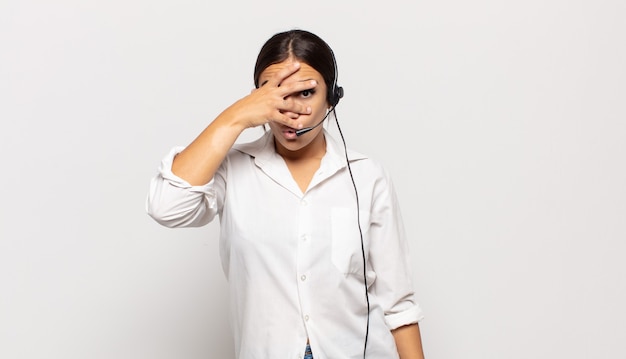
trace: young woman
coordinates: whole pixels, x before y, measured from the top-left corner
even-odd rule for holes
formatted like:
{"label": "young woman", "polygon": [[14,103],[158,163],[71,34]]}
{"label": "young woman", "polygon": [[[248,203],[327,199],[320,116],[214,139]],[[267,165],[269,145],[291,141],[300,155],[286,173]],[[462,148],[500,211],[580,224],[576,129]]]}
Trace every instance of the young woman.
{"label": "young woman", "polygon": [[[186,148],[174,148],[163,161],[156,177],[152,180],[146,210],[158,222],[169,227],[202,226],[219,216],[221,228],[220,247],[222,264],[229,283],[236,354],[239,359],[311,358],[320,359],[364,358],[401,359],[423,358],[418,322],[423,314],[414,297],[406,240],[398,204],[391,180],[380,164],[362,154],[347,150],[320,125],[334,109],[344,92],[337,84],[337,66],[331,48],[315,34],[300,30],[292,30],[274,35],[261,48],[254,71],[255,90],[226,109]],[[247,144],[234,144],[244,129],[266,125],[270,128],[258,140]]]}

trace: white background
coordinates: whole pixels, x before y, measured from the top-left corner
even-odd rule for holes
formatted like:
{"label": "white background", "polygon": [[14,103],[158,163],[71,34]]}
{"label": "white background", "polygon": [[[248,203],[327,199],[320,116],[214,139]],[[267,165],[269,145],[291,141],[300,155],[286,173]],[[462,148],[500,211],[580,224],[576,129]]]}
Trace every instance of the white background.
{"label": "white background", "polygon": [[0,181],[0,358],[129,359],[233,358],[225,280],[218,260],[216,223],[203,228],[170,230],[159,226],[144,213],[144,199],[161,157],[174,145],[186,145],[225,107],[251,90],[254,61],[262,43],[274,33],[296,27],[316,32],[334,48],[339,64],[339,81],[347,93],[337,110],[349,146],[383,161],[395,179],[411,244],[416,290],[427,317],[420,326],[428,359],[625,358],[626,320],[626,47],[626,3],[618,0],[440,1],[268,1],[62,0],[56,1],[2,0],[0,7],[0,147],[2,158]]}

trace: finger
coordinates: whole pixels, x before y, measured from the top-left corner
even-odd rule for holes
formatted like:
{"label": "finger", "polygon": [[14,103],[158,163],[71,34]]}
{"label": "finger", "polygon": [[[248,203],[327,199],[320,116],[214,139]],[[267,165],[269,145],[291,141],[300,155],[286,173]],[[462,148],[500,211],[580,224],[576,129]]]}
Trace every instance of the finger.
{"label": "finger", "polygon": [[300,64],[298,61],[294,61],[287,64],[281,69],[272,76],[267,82],[275,86],[280,87],[282,82],[300,69]]}
{"label": "finger", "polygon": [[297,129],[303,128],[303,124],[298,121],[299,115],[295,113],[287,112],[282,112],[276,111],[269,119],[268,117],[268,122],[273,122],[281,125],[285,125]]}
{"label": "finger", "polygon": [[287,97],[278,103],[276,107],[281,113],[285,113],[290,112],[300,115],[309,115],[312,111],[311,106],[310,106],[292,98]]}
{"label": "finger", "polygon": [[318,85],[317,80],[306,80],[302,81],[299,81],[283,85],[280,89],[280,94],[285,98],[292,96],[297,97],[302,91],[315,89]]}
{"label": "finger", "polygon": [[270,121],[286,125],[295,128],[302,128],[303,126],[299,120],[304,113],[300,112],[302,111],[307,112],[305,111],[310,110],[310,106],[305,106],[304,110],[295,111],[285,110],[279,110],[275,112],[273,116],[268,120]]}
{"label": "finger", "polygon": [[300,63],[296,61],[285,64],[281,67],[278,71],[274,73],[266,80],[259,84],[258,88],[264,87],[266,85],[270,85],[270,87],[279,87],[284,80],[296,72],[300,69]]}
{"label": "finger", "polygon": [[297,60],[293,62],[290,62],[283,65],[274,73],[266,80],[259,84],[259,88],[268,85],[271,87],[279,87],[285,79],[297,72],[300,68],[300,64]]}
{"label": "finger", "polygon": [[288,117],[289,118],[294,120],[299,118],[301,114],[289,111],[280,111],[280,113]]}

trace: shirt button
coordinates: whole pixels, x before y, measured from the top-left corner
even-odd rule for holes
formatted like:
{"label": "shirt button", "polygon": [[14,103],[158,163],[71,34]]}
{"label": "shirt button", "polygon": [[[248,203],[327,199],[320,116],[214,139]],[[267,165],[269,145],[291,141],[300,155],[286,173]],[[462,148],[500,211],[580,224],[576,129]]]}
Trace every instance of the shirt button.
{"label": "shirt button", "polygon": [[304,316],[305,321],[308,321],[309,320],[309,316],[307,315]]}
{"label": "shirt button", "polygon": [[308,204],[308,202],[306,200],[302,200],[301,203],[302,206],[307,206]]}
{"label": "shirt button", "polygon": [[301,239],[304,241],[306,241],[308,238],[309,237],[305,234],[301,236]]}
{"label": "shirt button", "polygon": [[306,275],[303,275],[299,278],[303,281],[307,280],[306,279]]}

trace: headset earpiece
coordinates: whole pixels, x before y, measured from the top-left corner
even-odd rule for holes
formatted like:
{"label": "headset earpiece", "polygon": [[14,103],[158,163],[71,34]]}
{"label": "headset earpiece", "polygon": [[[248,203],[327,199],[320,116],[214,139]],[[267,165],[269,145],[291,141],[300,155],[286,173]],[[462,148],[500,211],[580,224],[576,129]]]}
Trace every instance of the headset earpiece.
{"label": "headset earpiece", "polygon": [[334,77],[332,87],[327,90],[331,90],[327,94],[328,98],[327,99],[333,108],[337,105],[340,100],[344,95],[343,87],[338,86],[338,68],[336,60],[334,53],[330,47],[328,49],[330,52],[332,59],[334,70]]}
{"label": "headset earpiece", "polygon": [[332,106],[336,106],[341,98],[344,96],[344,92],[343,87],[342,87],[335,85],[335,87],[333,93]]}

